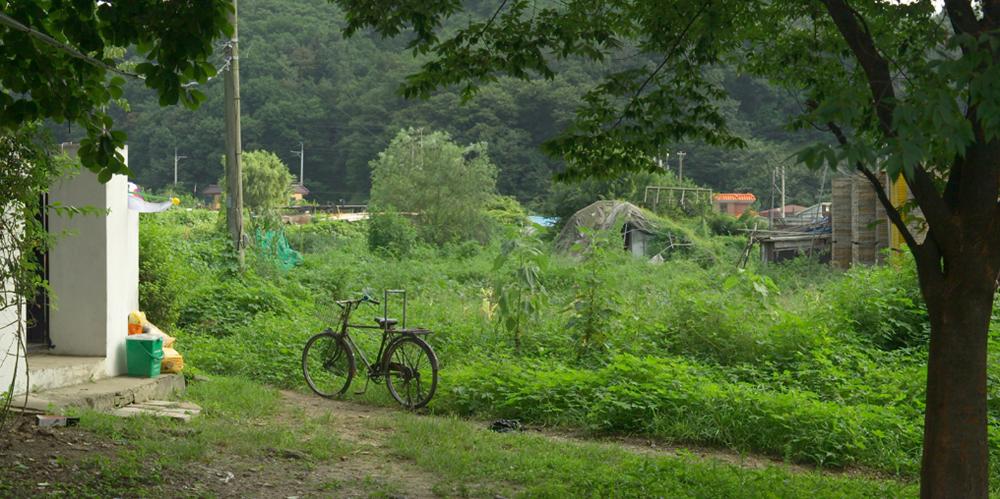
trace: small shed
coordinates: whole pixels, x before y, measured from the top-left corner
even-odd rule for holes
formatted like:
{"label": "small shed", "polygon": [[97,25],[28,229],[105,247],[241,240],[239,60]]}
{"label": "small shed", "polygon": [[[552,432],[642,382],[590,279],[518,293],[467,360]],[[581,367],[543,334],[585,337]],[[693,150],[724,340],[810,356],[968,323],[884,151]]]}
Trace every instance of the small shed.
{"label": "small shed", "polygon": [[600,231],[619,230],[622,237],[623,249],[637,256],[645,256],[650,237],[654,232],[653,223],[642,209],[628,202],[616,200],[602,200],[591,204],[575,213],[567,222],[555,241],[556,249],[563,253],[571,253],[577,244],[588,245],[588,231]]}
{"label": "small shed", "polygon": [[297,184],[293,184],[291,190],[291,196],[294,202],[302,202],[305,196],[309,195],[310,191],[303,184],[299,183]]}
{"label": "small shed", "polygon": [[201,194],[204,199],[206,204],[210,209],[217,210],[221,209],[221,199],[222,191],[218,184],[210,184],[202,189]]}

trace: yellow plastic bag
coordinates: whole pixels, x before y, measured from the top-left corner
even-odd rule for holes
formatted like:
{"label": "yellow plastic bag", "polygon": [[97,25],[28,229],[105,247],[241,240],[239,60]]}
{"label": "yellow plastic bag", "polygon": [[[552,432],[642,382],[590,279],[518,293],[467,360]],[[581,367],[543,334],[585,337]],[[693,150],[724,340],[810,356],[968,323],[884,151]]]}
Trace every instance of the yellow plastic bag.
{"label": "yellow plastic bag", "polygon": [[128,323],[141,326],[146,324],[147,320],[145,315],[142,311],[135,310],[130,313],[128,319]]}
{"label": "yellow plastic bag", "polygon": [[166,348],[172,347],[175,341],[175,338],[166,334],[155,325],[147,321],[144,328],[145,332],[163,337],[163,347]]}
{"label": "yellow plastic bag", "polygon": [[161,363],[161,373],[180,373],[184,366],[183,357],[174,349],[165,347],[163,350],[163,359]]}

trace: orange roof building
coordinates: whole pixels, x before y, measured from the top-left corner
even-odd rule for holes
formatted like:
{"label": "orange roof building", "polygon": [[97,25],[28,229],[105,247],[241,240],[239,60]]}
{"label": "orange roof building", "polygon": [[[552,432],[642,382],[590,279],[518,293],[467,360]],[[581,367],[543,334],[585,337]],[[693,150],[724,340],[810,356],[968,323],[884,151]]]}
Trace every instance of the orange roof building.
{"label": "orange roof building", "polygon": [[728,214],[735,217],[741,216],[757,199],[755,195],[751,193],[718,193],[713,196],[713,204],[717,212]]}

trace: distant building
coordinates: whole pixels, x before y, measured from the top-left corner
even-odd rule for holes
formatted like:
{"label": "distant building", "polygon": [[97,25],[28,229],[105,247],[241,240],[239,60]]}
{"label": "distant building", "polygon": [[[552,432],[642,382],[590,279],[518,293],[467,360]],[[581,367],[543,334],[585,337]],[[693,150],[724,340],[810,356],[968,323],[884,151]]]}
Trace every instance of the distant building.
{"label": "distant building", "polygon": [[756,198],[754,194],[750,193],[718,193],[713,196],[713,205],[718,212],[727,214],[736,217],[741,216],[752,204],[756,202]]}
{"label": "distant building", "polygon": [[[787,217],[795,216],[807,208],[807,207],[795,204],[789,204],[784,206],[784,216]],[[761,217],[768,218],[773,213],[775,218],[782,217],[782,207],[777,207],[775,208],[761,211],[757,214]]]}
{"label": "distant building", "polygon": [[291,196],[294,202],[302,202],[307,195],[311,192],[302,184],[293,184],[291,191]]}
{"label": "distant building", "polygon": [[211,184],[202,189],[201,194],[206,204],[210,209],[217,210],[221,209],[221,201],[222,189],[216,184]]}

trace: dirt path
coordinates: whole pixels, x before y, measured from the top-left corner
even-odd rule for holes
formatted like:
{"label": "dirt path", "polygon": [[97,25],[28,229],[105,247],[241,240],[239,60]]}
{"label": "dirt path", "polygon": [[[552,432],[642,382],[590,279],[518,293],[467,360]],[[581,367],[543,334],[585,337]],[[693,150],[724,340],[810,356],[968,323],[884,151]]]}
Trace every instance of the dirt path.
{"label": "dirt path", "polygon": [[[516,483],[479,483],[442,478],[393,451],[394,419],[401,415],[398,409],[324,399],[310,394],[282,390],[280,411],[264,419],[232,424],[253,425],[261,429],[284,428],[292,442],[258,442],[248,454],[244,446],[213,440],[211,451],[170,470],[162,481],[133,490],[135,479],[117,473],[122,465],[148,466],[152,457],[130,457],[137,445],[126,438],[108,438],[80,428],[39,429],[29,419],[22,419],[0,443],[0,496],[60,496],[111,495],[123,497],[159,495],[170,496],[258,497],[277,498],[306,497],[346,497],[424,498],[450,496],[498,497],[492,491],[501,490],[516,494],[522,487]],[[595,438],[591,435],[530,427],[527,432],[555,442],[590,443],[644,455],[660,457],[686,455],[751,469],[775,466],[794,472],[813,473],[815,468],[791,465],[765,457],[716,449],[664,445],[660,442],[630,438]],[[153,438],[181,442],[198,429],[183,425],[162,427]],[[329,445],[339,447],[323,459],[293,449],[327,445],[313,440],[317,433],[334,437]],[[846,475],[877,479],[879,475],[863,470],[823,471]],[[457,421],[423,415],[452,426]],[[487,432],[488,422],[469,421]],[[314,433],[301,431],[310,424]]]}
{"label": "dirt path", "polygon": [[302,410],[309,417],[329,418],[329,428],[335,435],[351,444],[354,450],[334,464],[318,467],[317,472],[326,474],[345,484],[344,489],[337,491],[339,497],[368,497],[374,488],[391,497],[423,498],[441,496],[433,491],[437,481],[435,477],[406,460],[393,455],[386,446],[386,441],[392,434],[393,428],[386,424],[374,424],[379,416],[391,416],[394,411],[390,409],[341,401],[327,400],[314,395],[285,390],[280,393],[287,406]]}
{"label": "dirt path", "polygon": [[[581,432],[564,431],[528,426],[524,431],[560,442],[589,443],[628,451],[646,456],[671,457],[687,455],[751,469],[761,469],[773,466],[797,473],[814,473],[818,471],[825,474],[874,479],[899,479],[891,474],[863,468],[848,468],[834,469],[787,463],[780,459],[762,455],[741,453],[732,450],[688,445],[670,445],[657,440],[629,437],[599,437]],[[379,459],[386,457],[385,441],[393,432],[392,427],[385,425],[372,429],[358,423],[379,416],[391,417],[399,410],[344,401],[328,400],[308,394],[285,390],[281,392],[282,396],[291,405],[301,407],[313,416],[329,414],[335,423],[335,428],[339,436],[354,443],[369,447],[370,453],[365,452],[364,456]],[[390,467],[411,482],[420,485],[407,497],[425,497],[415,492],[432,491],[425,485],[433,485],[434,479],[406,460],[390,457]],[[480,425],[485,429],[489,427],[489,422],[481,421]],[[363,465],[365,461],[359,455],[358,463]]]}

